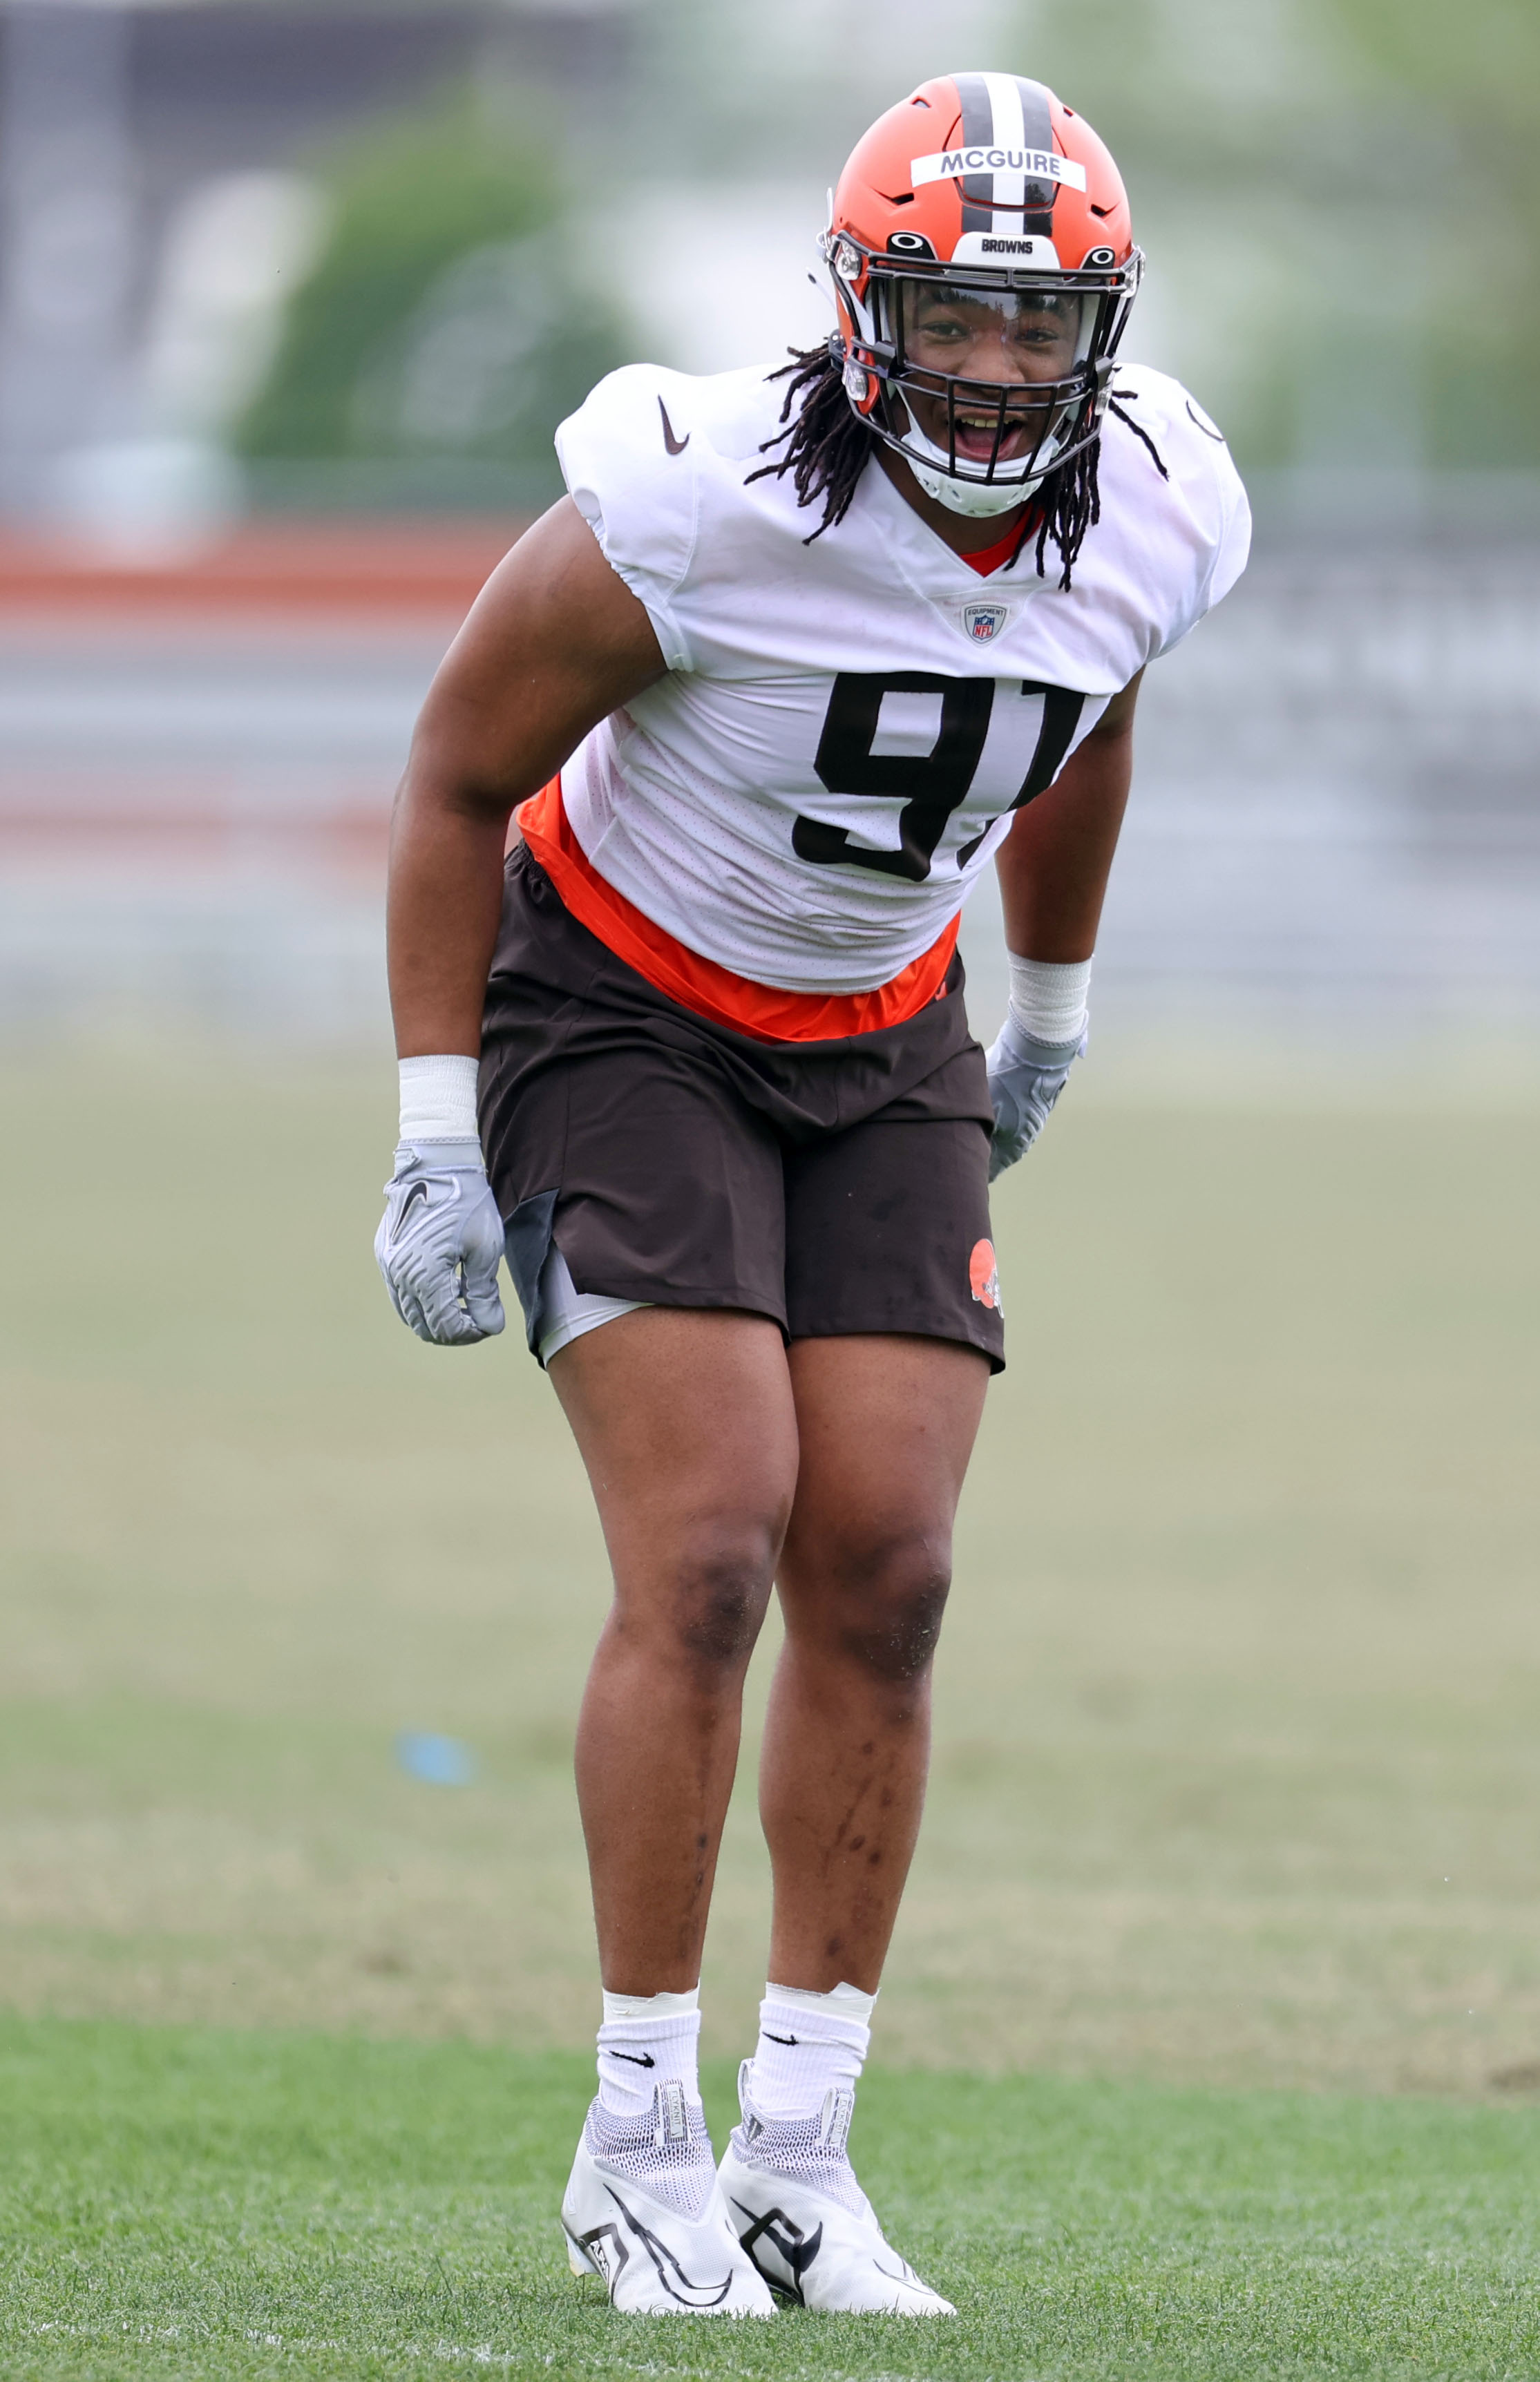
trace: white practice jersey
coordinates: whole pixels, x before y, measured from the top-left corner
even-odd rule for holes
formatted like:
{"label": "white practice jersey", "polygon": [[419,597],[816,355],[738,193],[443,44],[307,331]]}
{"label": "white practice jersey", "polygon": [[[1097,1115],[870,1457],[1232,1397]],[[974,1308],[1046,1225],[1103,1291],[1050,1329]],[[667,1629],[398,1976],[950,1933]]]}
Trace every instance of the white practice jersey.
{"label": "white practice jersey", "polygon": [[784,387],[756,368],[706,378],[635,365],[607,377],[557,435],[566,484],[612,566],[649,612],[670,674],[595,729],[561,773],[571,829],[596,870],[647,917],[694,952],[760,984],[819,994],[860,992],[886,983],[937,941],[1009,829],[1011,809],[1050,784],[1118,690],[1189,632],[1243,570],[1250,528],[1246,497],[1224,440],[1178,383],[1140,367],[1122,368],[1115,395],[1159,450],[1166,479],[1134,430],[1109,414],[1100,456],[1101,522],[1089,532],[1066,593],[1051,542],[1041,579],[1030,543],[1012,568],[983,579],[942,542],[872,460],[844,522],[807,545],[822,507],[799,508],[790,476],[746,481],[779,424]]}

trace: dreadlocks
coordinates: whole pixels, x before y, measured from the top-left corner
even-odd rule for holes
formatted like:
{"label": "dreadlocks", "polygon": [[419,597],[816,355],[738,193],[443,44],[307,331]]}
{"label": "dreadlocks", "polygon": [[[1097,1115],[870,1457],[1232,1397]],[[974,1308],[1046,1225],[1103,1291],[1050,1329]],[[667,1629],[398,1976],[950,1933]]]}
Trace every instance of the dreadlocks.
{"label": "dreadlocks", "polygon": [[[788,382],[780,419],[782,428],[760,447],[762,454],[781,446],[782,455],[748,474],[748,480],[791,473],[800,506],[823,499],[823,519],[804,542],[808,545],[843,521],[850,509],[860,476],[877,444],[876,435],[854,411],[844,392],[842,362],[830,346],[792,352],[792,361],[770,377]],[[1059,587],[1067,591],[1086,534],[1100,519],[1097,439],[1041,479],[1016,549],[1004,568],[1012,569],[1036,525],[1035,559],[1039,577],[1045,575],[1046,546],[1051,539],[1063,564]],[[1115,402],[1112,409],[1145,444],[1164,479],[1167,471],[1148,435]]]}
{"label": "dreadlocks", "polygon": [[844,392],[842,367],[828,345],[809,350],[791,350],[792,362],[768,376],[789,381],[779,420],[784,427],[759,447],[762,454],[784,443],[784,454],[749,473],[745,485],[764,476],[793,475],[798,504],[807,507],[821,495],[824,500],[824,519],[803,543],[810,545],[828,529],[837,526],[848,512],[862,471],[876,443],[874,436],[854,412]]}

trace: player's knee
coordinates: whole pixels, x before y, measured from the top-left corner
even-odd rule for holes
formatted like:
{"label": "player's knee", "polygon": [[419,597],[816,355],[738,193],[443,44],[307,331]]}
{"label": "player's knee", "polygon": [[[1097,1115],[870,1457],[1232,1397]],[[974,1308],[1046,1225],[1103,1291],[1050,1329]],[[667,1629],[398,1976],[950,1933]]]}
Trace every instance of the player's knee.
{"label": "player's knee", "polygon": [[951,1580],[950,1564],[925,1542],[911,1541],[865,1551],[864,1558],[847,1567],[847,1587],[840,1632],[844,1653],[880,1679],[902,1686],[928,1671],[937,1644]]}
{"label": "player's knee", "polygon": [[671,1624],[678,1646],[693,1665],[710,1673],[738,1671],[749,1660],[768,1607],[774,1553],[767,1530],[726,1523],[706,1529],[681,1564],[675,1584]]}

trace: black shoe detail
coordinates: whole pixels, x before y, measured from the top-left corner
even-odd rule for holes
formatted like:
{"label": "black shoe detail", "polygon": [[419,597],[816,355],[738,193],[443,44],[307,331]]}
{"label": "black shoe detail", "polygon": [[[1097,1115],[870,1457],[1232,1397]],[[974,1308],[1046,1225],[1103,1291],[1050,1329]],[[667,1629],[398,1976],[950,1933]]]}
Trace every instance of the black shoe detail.
{"label": "black shoe detail", "polygon": [[635,2064],[650,2069],[656,2066],[656,2061],[651,2055],[628,2055],[606,2047],[605,2056],[626,2061],[630,2064]]}
{"label": "black shoe detail", "polygon": [[683,439],[676,437],[663,399],[659,396],[659,402],[662,424],[665,447],[670,456],[676,456],[684,452],[688,446],[691,434],[686,433]]}
{"label": "black shoe detail", "polygon": [[[635,2237],[651,2260],[664,2290],[684,2308],[708,2309],[720,2305],[729,2293],[733,2279],[731,2268],[720,2286],[693,2282],[666,2244],[629,2208],[608,2178],[605,2186]],[[577,2239],[585,2252],[593,2257],[596,2244],[607,2237],[620,2255],[614,2275],[606,2277],[612,2301],[616,2283],[627,2261],[628,2252],[612,2225],[605,2225]]]}
{"label": "black shoe detail", "polygon": [[590,2262],[612,2295],[613,2286],[628,2261],[629,2253],[613,2225],[607,2224],[581,2236],[572,2232],[563,2220],[563,2229],[569,2240]]}
{"label": "black shoe detail", "polygon": [[[758,2216],[741,2203],[733,2202],[740,2214],[750,2219],[748,2229],[739,2235],[741,2246],[772,2291],[780,2298],[799,2305],[806,2305],[802,2278],[821,2247],[822,2224],[809,2236],[777,2206]],[[789,2268],[790,2280],[782,2280],[770,2271],[758,2254],[758,2246],[763,2239]]]}

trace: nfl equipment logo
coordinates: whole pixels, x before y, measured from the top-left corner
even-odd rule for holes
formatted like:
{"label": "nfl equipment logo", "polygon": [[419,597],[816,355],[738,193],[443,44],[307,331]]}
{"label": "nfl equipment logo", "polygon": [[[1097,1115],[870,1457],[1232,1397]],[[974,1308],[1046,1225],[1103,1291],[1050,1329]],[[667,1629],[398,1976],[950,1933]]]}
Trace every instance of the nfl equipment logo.
{"label": "nfl equipment logo", "polygon": [[1005,628],[1010,616],[1010,608],[1005,603],[970,603],[963,608],[962,617],[965,632],[972,641],[988,642]]}

